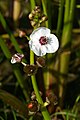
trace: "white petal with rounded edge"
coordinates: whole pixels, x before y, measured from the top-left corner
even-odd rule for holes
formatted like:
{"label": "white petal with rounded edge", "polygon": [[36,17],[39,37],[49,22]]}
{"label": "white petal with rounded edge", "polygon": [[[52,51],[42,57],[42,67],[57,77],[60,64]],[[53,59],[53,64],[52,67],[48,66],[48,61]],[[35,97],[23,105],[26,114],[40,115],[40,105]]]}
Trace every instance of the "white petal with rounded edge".
{"label": "white petal with rounded edge", "polygon": [[33,40],[38,39],[39,40],[41,36],[47,36],[47,38],[50,34],[50,30],[48,28],[44,27],[40,27],[36,29],[35,29],[30,36],[31,41],[33,38]]}
{"label": "white petal with rounded edge", "polygon": [[31,40],[29,43],[29,45],[30,49],[38,56],[42,56],[46,54],[46,50],[45,46],[41,46],[41,44],[37,42],[35,45]]}
{"label": "white petal with rounded edge", "polygon": [[[40,27],[38,28],[32,32],[31,36],[30,34],[30,38],[31,40],[29,42],[29,46],[32,51],[38,56],[42,56],[46,54],[47,53],[52,53],[56,52],[59,46],[58,38],[53,34],[50,34],[50,30],[48,28],[42,27]],[[44,45],[41,45],[39,42],[40,37],[43,37],[41,36],[46,36],[47,39],[48,37],[48,43]]]}
{"label": "white petal with rounded edge", "polygon": [[14,57],[12,57],[11,62],[12,64],[16,63],[16,59],[15,61]]}
{"label": "white petal with rounded edge", "polygon": [[54,34],[50,34],[48,42],[49,43],[45,45],[46,49],[46,52],[49,53],[53,53],[57,51],[59,47],[59,44],[58,39]]}

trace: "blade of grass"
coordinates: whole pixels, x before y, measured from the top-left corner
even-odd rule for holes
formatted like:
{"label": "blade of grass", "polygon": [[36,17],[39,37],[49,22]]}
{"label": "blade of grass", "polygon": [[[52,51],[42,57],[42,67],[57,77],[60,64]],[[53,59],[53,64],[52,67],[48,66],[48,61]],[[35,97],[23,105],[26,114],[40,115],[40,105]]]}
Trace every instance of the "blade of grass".
{"label": "blade of grass", "polygon": [[1,117],[0,115],[0,119],[3,120],[5,120]]}
{"label": "blade of grass", "polygon": [[61,0],[61,3],[59,9],[58,17],[57,28],[56,33],[59,38],[60,36],[61,31],[62,21],[63,17],[64,5],[65,0]]}
{"label": "blade of grass", "polygon": [[[42,0],[42,5],[44,14],[47,16],[48,16],[47,13],[47,8],[46,10],[47,2],[46,0]],[[48,21],[46,21],[46,26],[48,29]]]}
{"label": "blade of grass", "polygon": [[66,120],[69,120],[68,110],[67,112],[66,110]]}
{"label": "blade of grass", "polygon": [[[76,120],[80,117],[76,115],[76,114],[68,112],[68,113],[68,116],[72,118],[76,118],[74,119]],[[60,115],[66,115],[67,113],[65,112],[56,112],[52,115],[51,114],[51,118],[53,116]],[[68,120],[69,120],[69,119],[68,118]]]}
{"label": "blade of grass", "polygon": [[14,110],[12,110],[13,118],[15,120],[17,120],[16,113],[15,114]]}
{"label": "blade of grass", "polygon": [[[52,13],[52,4],[51,6],[52,1],[51,0],[47,0],[47,9],[48,7],[47,12],[48,22],[47,20],[48,24],[48,28],[51,29],[51,25]],[[53,8],[53,10],[54,10],[54,9]]]}
{"label": "blade of grass", "polygon": [[[17,80],[21,87],[25,96],[28,101],[29,99],[29,97],[26,90],[24,86],[25,86],[25,83],[23,83],[23,78],[21,73],[19,69],[16,65],[14,65],[13,70],[14,73],[17,79]],[[3,52],[7,59],[10,60],[11,58],[11,54],[3,39],[0,37],[0,45]]]}
{"label": "blade of grass", "polygon": [[0,21],[3,27],[9,35],[10,37],[10,39],[15,48],[15,49],[17,52],[22,53],[22,52],[16,40],[10,30],[2,14],[1,13],[0,11]]}
{"label": "blade of grass", "polygon": [[5,103],[10,105],[11,106],[18,112],[22,115],[26,117],[27,120],[28,115],[28,111],[26,105],[21,102],[23,101],[21,101],[11,94],[5,91],[0,89],[0,99],[4,101]]}
{"label": "blade of grass", "polygon": [[3,110],[4,108],[4,114],[5,120],[7,120],[7,115],[6,110],[6,106],[5,104]]}

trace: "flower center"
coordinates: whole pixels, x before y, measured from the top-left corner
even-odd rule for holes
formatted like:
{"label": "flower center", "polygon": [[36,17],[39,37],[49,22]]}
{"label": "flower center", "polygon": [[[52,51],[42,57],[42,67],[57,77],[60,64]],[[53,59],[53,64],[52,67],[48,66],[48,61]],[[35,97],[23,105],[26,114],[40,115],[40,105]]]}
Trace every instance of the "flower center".
{"label": "flower center", "polygon": [[40,37],[39,41],[41,45],[43,45],[47,44],[47,41],[46,36],[41,36],[43,37]]}

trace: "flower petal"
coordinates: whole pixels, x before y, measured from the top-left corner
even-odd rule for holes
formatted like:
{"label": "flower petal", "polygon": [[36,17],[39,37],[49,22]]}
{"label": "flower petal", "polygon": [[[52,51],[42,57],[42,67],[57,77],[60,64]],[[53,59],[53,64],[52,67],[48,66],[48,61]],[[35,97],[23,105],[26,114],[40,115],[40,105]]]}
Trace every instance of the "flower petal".
{"label": "flower petal", "polygon": [[18,53],[17,53],[13,55],[11,61],[12,64],[16,63],[20,63],[24,57],[24,54]]}
{"label": "flower petal", "polygon": [[31,39],[31,41],[29,41],[29,46],[32,51],[38,56],[42,56],[46,54],[46,50],[45,46],[41,46],[41,44],[37,42],[35,45],[34,43]]}
{"label": "flower petal", "polygon": [[57,51],[59,47],[59,44],[58,39],[54,34],[50,34],[48,42],[49,43],[45,45],[46,49],[46,52],[49,53],[53,53]]}
{"label": "flower petal", "polygon": [[12,57],[11,62],[12,64],[16,63],[16,59],[15,61],[14,57]]}
{"label": "flower petal", "polygon": [[44,27],[40,27],[36,29],[35,29],[30,36],[31,41],[33,39],[34,41],[36,37],[39,41],[39,39],[42,35],[43,36],[49,36],[50,34],[50,30],[48,28]]}

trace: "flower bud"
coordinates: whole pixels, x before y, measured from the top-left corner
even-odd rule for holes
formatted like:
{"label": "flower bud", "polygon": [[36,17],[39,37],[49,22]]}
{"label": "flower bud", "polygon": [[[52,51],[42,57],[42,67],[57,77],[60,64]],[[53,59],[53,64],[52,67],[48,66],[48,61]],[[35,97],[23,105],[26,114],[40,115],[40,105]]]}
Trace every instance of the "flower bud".
{"label": "flower bud", "polygon": [[24,57],[24,54],[17,53],[13,55],[11,61],[12,64],[16,63],[20,63]]}
{"label": "flower bud", "polygon": [[39,67],[45,67],[45,59],[42,57],[38,57],[36,63],[38,66]]}
{"label": "flower bud", "polygon": [[35,6],[35,10],[40,9],[40,6]]}
{"label": "flower bud", "polygon": [[47,16],[43,16],[41,20],[43,21],[41,22],[47,21],[48,20]]}
{"label": "flower bud", "polygon": [[31,10],[33,11],[31,12],[33,16],[36,14],[35,10]]}
{"label": "flower bud", "polygon": [[[36,95],[34,91],[31,93],[31,100],[37,100],[36,97]],[[39,92],[42,97],[42,92],[40,90]]]}
{"label": "flower bud", "polygon": [[20,30],[19,31],[19,37],[25,37],[26,35],[26,33],[24,31]]}
{"label": "flower bud", "polygon": [[34,12],[39,13],[42,11],[40,9],[35,9],[37,10]]}
{"label": "flower bud", "polygon": [[33,14],[31,12],[29,15],[29,19],[32,20],[33,18]]}
{"label": "flower bud", "polygon": [[35,65],[28,65],[27,63],[25,67],[24,65],[24,69],[23,69],[26,74],[27,72],[28,77],[29,76],[33,75],[37,73],[37,66]]}
{"label": "flower bud", "polygon": [[46,97],[46,101],[49,101],[50,103],[55,105],[58,104],[57,96],[53,93],[51,92],[53,91],[48,91]]}
{"label": "flower bud", "polygon": [[36,22],[35,21],[31,21],[31,25],[34,27],[36,24]]}
{"label": "flower bud", "polygon": [[39,106],[37,101],[32,101],[28,104],[27,108],[28,106],[29,114],[31,114],[29,115],[34,114],[38,111],[39,111]]}

